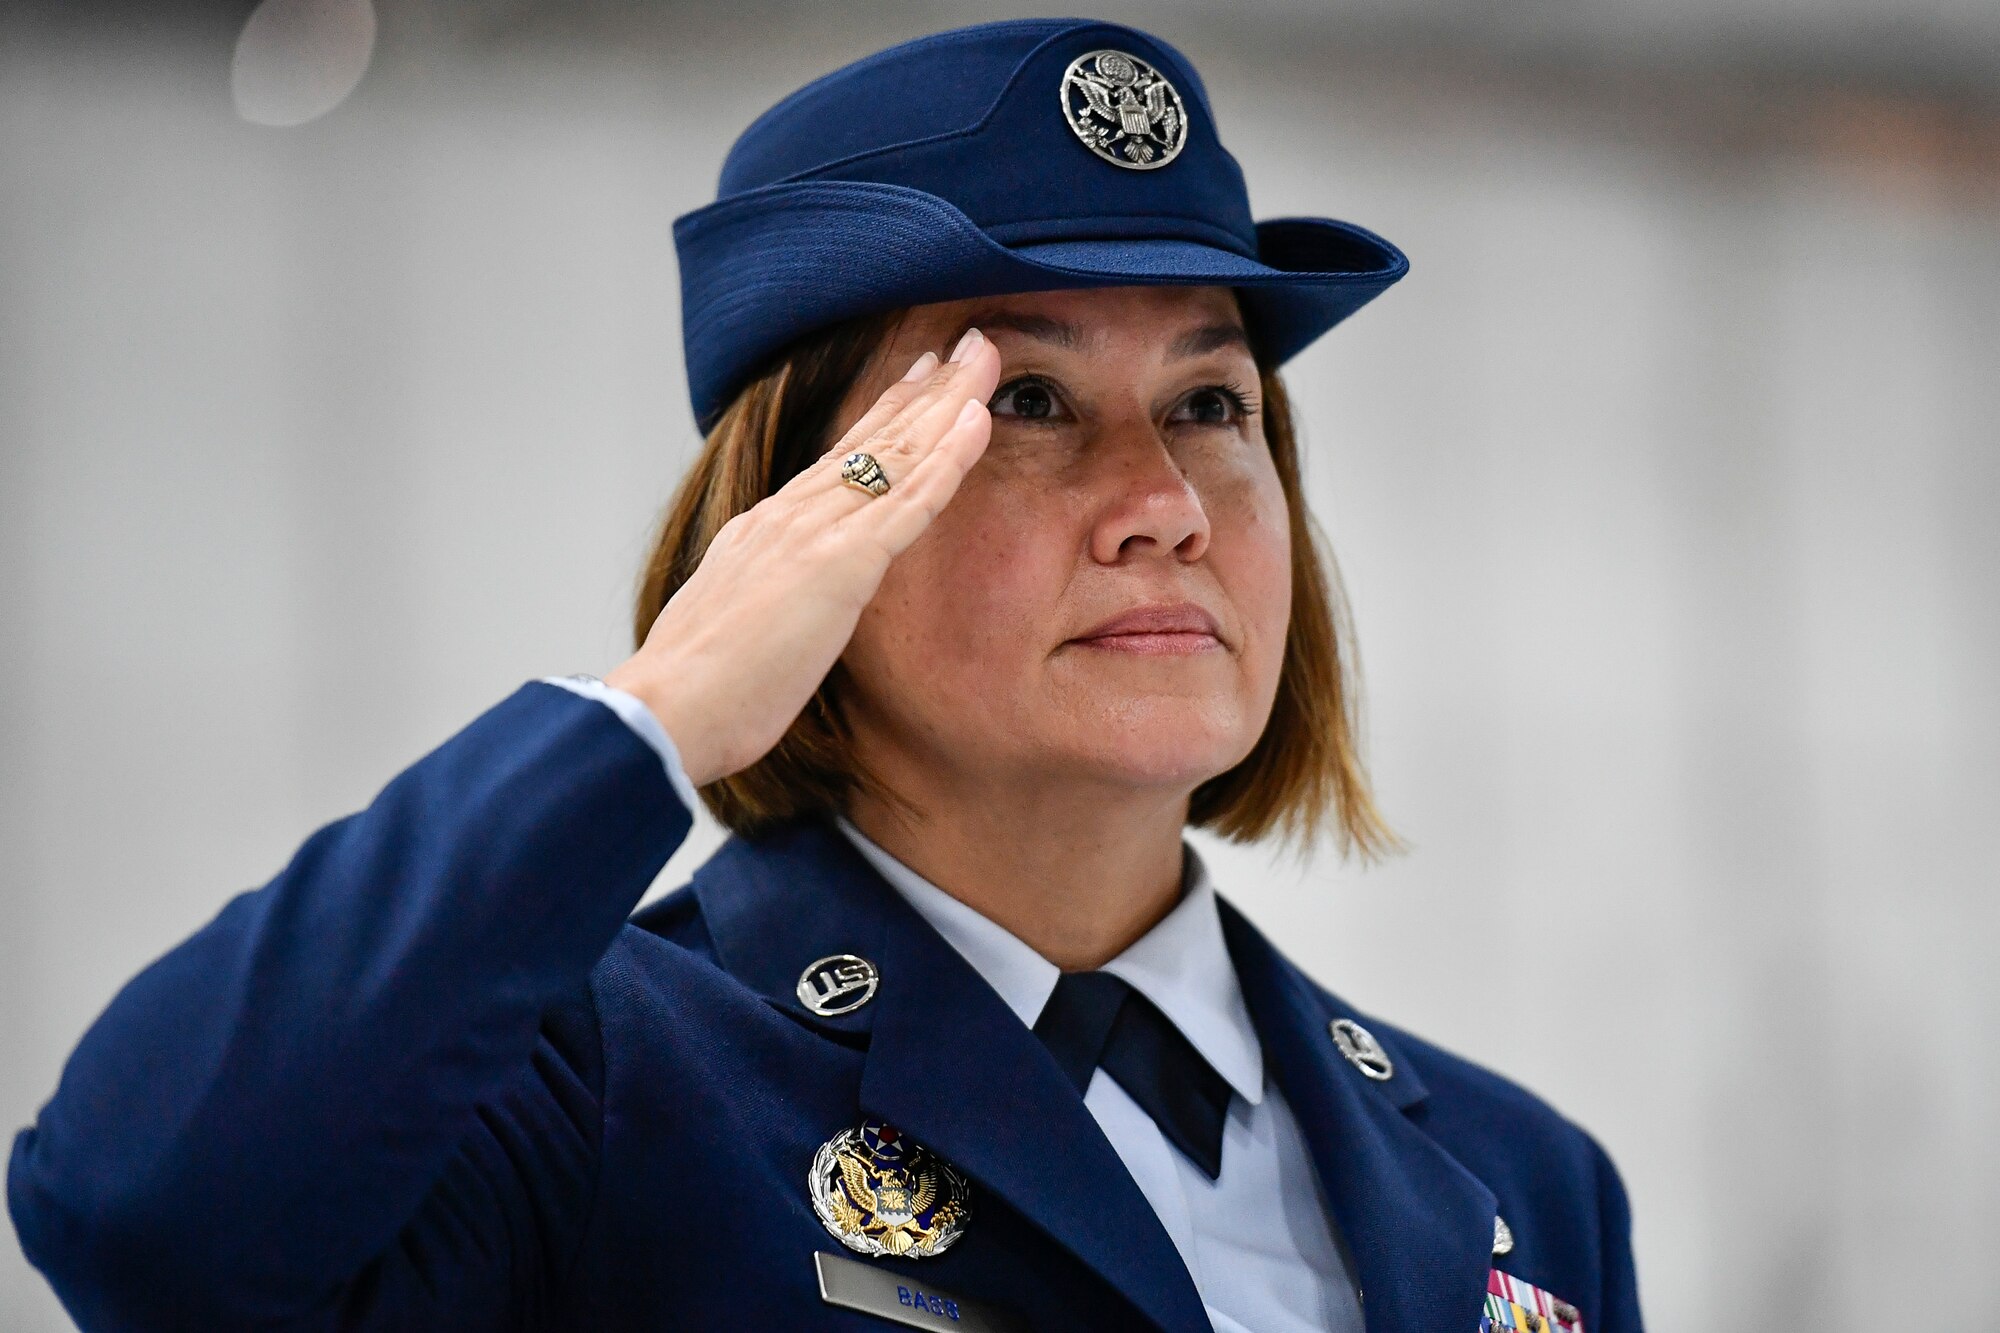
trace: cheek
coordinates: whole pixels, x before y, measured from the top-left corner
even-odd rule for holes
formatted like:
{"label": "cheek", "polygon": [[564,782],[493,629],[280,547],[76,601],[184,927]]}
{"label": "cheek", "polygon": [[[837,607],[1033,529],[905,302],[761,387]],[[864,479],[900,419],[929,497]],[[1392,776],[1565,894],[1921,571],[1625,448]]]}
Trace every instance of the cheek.
{"label": "cheek", "polygon": [[1208,561],[1245,620],[1244,628],[1254,647],[1275,658],[1281,651],[1289,621],[1291,597],[1291,530],[1284,492],[1274,466],[1266,456],[1259,467],[1245,469],[1218,485],[1211,507],[1212,534]]}
{"label": "cheek", "polygon": [[921,681],[920,688],[964,702],[978,681],[996,681],[1046,655],[1063,582],[1072,564],[1065,539],[1051,529],[1057,525],[1018,488],[985,483],[975,471],[937,519],[892,564],[856,632],[857,658],[889,670],[902,682]]}

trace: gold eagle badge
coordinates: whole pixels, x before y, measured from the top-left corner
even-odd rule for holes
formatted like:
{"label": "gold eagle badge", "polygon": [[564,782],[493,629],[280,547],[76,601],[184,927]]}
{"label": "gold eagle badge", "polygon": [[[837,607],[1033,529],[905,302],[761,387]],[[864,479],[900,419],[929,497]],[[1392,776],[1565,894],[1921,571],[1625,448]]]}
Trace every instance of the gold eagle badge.
{"label": "gold eagle badge", "polygon": [[961,1236],[969,1214],[969,1185],[953,1166],[881,1120],[868,1119],[857,1127],[843,1130],[818,1149],[808,1178],[814,1210],[827,1230],[846,1247],[864,1255],[921,1258],[939,1255]]}

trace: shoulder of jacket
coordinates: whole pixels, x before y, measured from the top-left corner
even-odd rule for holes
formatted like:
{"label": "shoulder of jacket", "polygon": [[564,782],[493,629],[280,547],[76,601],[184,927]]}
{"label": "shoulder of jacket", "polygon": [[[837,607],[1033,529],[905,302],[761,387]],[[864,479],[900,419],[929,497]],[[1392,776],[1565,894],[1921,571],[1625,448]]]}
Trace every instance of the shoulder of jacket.
{"label": "shoulder of jacket", "polygon": [[715,948],[691,887],[684,885],[644,905],[631,915],[591,971],[590,986],[600,1006],[622,1007],[640,1002],[663,983],[673,990],[679,983],[668,979],[702,977],[709,983],[735,985],[720,968]]}
{"label": "shoulder of jacket", "polygon": [[1400,1026],[1373,1017],[1369,1021],[1380,1034],[1385,1034],[1416,1066],[1435,1097],[1473,1102],[1488,1110],[1535,1120],[1562,1121],[1561,1115],[1540,1096],[1519,1083],[1482,1064]]}
{"label": "shoulder of jacket", "polygon": [[1545,1168],[1560,1164],[1583,1174],[1594,1174],[1603,1151],[1589,1133],[1536,1092],[1486,1066],[1390,1022],[1365,1014],[1357,1016],[1398,1058],[1409,1060],[1430,1093],[1418,1110],[1418,1118],[1433,1135],[1447,1141],[1456,1149],[1474,1151],[1487,1145],[1514,1161],[1539,1160]]}
{"label": "shoulder of jacket", "polygon": [[690,884],[684,884],[669,893],[641,907],[628,921],[627,930],[636,930],[712,959],[714,947],[702,917],[699,902]]}

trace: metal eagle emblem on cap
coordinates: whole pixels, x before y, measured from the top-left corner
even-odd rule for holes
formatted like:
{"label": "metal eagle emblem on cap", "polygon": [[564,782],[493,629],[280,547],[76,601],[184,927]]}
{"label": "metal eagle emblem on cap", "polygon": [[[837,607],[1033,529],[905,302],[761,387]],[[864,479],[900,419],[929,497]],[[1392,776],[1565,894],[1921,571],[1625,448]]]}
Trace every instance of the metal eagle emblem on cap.
{"label": "metal eagle emblem on cap", "polygon": [[1147,170],[1164,166],[1178,155],[1187,140],[1187,117],[1180,95],[1158,70],[1128,53],[1108,49],[1089,52],[1069,64],[1062,81],[1061,97],[1065,119],[1081,141],[1102,159],[1128,169]]}
{"label": "metal eagle emblem on cap", "polygon": [[969,1213],[969,1187],[964,1177],[947,1162],[880,1120],[866,1119],[860,1126],[841,1131],[817,1150],[809,1176],[809,1190],[816,1213],[830,1234],[851,1250],[865,1255],[922,1258],[940,1254],[962,1235]]}

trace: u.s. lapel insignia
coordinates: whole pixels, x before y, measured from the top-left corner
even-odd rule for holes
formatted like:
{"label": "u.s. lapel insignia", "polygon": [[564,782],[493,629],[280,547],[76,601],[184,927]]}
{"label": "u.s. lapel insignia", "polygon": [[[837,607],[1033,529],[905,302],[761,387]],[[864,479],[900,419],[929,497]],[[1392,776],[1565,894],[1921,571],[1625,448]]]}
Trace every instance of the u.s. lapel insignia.
{"label": "u.s. lapel insignia", "polygon": [[969,1185],[952,1165],[880,1120],[869,1119],[836,1135],[817,1150],[809,1176],[809,1190],[815,1210],[826,1229],[847,1248],[864,1255],[921,1258],[939,1255],[962,1235],[969,1215]]}
{"label": "u.s. lapel insignia", "polygon": [[822,958],[809,965],[801,975],[796,987],[796,993],[801,1003],[814,1014],[823,1017],[840,1016],[858,1009],[874,997],[879,984],[879,974],[874,965],[865,958],[843,953]]}
{"label": "u.s. lapel insignia", "polygon": [[1542,1289],[1492,1268],[1489,1272],[1489,1290],[1478,1333],[1584,1333],[1582,1318],[1576,1307]]}

